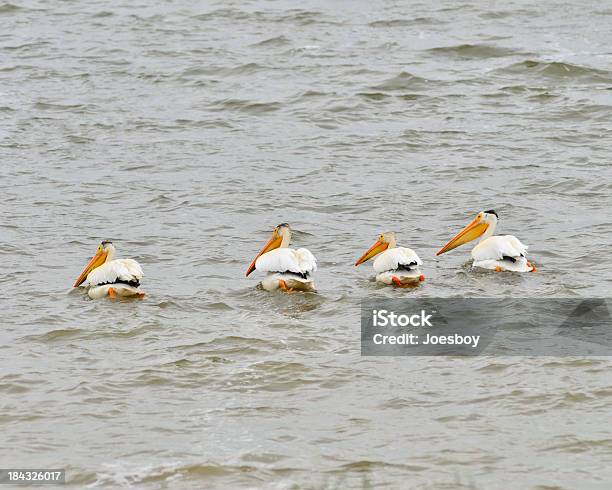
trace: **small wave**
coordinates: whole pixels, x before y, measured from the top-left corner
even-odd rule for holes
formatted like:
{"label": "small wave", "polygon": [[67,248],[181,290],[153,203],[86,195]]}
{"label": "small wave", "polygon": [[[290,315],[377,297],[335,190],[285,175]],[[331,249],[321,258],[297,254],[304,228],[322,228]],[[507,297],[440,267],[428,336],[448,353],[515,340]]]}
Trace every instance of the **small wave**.
{"label": "small wave", "polygon": [[6,66],[0,67],[0,73],[6,72],[10,72],[18,70],[31,70],[35,68],[34,66],[30,65],[9,65],[11,66]]}
{"label": "small wave", "polygon": [[50,331],[40,335],[31,335],[23,338],[23,340],[45,342],[60,340],[76,337],[85,332],[81,329],[77,328],[69,328],[67,329],[58,329]]}
{"label": "small wave", "polygon": [[320,100],[330,96],[330,94],[325,92],[321,92],[312,90],[307,90],[307,91],[296,93],[292,98],[287,101],[287,104],[296,104],[302,102],[311,103],[315,100]]}
{"label": "small wave", "polygon": [[403,27],[419,25],[424,25],[439,24],[441,21],[428,17],[419,17],[412,19],[402,19],[382,20],[370,22],[368,25],[371,27],[380,28],[399,27]]}
{"label": "small wave", "polygon": [[497,373],[502,372],[508,369],[508,368],[512,366],[512,364],[503,364],[499,362],[491,362],[477,369],[478,371],[482,372],[486,372]]}
{"label": "small wave", "polygon": [[8,394],[22,394],[27,392],[31,390],[31,389],[27,387],[20,384],[14,383],[0,383],[0,392]]}
{"label": "small wave", "polygon": [[279,110],[281,108],[281,104],[276,102],[271,102],[267,103],[261,102],[255,102],[239,99],[225,99],[212,104],[212,110],[222,111],[227,110],[231,110],[255,114],[262,114]]}
{"label": "small wave", "polygon": [[22,7],[9,3],[3,3],[5,4],[0,4],[0,14],[6,13],[10,13],[22,10]]}
{"label": "small wave", "polygon": [[529,96],[527,100],[543,102],[558,98],[560,96],[556,94],[552,94],[548,92],[543,92],[538,94],[537,94],[530,96]]}
{"label": "small wave", "polygon": [[529,60],[525,60],[498,70],[500,72],[516,74],[533,74],[555,79],[582,79],[603,82],[608,82],[612,81],[612,74],[608,71],[562,62],[548,62]]}
{"label": "small wave", "polygon": [[490,11],[479,14],[479,17],[485,19],[501,19],[509,17],[517,13],[510,10],[506,11]]}
{"label": "small wave", "polygon": [[519,55],[524,53],[511,48],[507,48],[485,44],[462,44],[458,45],[439,47],[428,49],[427,52],[437,55],[441,55],[451,57],[478,59],[494,58]]}
{"label": "small wave", "polygon": [[187,77],[203,75],[211,75],[216,74],[218,70],[216,68],[208,67],[203,67],[199,66],[197,67],[193,67],[187,68],[181,72],[179,77]]}
{"label": "small wave", "polygon": [[219,76],[242,75],[248,75],[260,71],[269,69],[268,68],[253,62],[251,62],[235,66],[225,67],[208,66],[204,67],[199,66],[187,68],[179,74],[178,78],[191,80],[191,77],[206,76]]}
{"label": "small wave", "polygon": [[151,198],[146,202],[149,204],[169,204],[174,202],[173,198],[166,196],[168,195],[162,194],[157,195]]}
{"label": "small wave", "polygon": [[259,71],[268,70],[269,68],[256,63],[251,62],[233,67],[224,69],[220,71],[220,74],[226,75],[247,75],[252,74]]}
{"label": "small wave", "polygon": [[255,467],[244,465],[193,464],[169,463],[159,466],[150,465],[142,467],[131,467],[122,463],[104,464],[102,470],[96,474],[96,481],[92,486],[128,487],[134,485],[159,482],[175,482],[185,479],[191,481],[198,478],[207,483],[202,488],[210,485],[210,478],[243,473],[249,473],[258,471]]}
{"label": "small wave", "polygon": [[387,91],[405,90],[422,88],[426,88],[431,83],[426,79],[419,77],[408,72],[402,71],[399,74],[384,81],[380,84],[372,87],[374,90]]}
{"label": "small wave", "polygon": [[219,311],[232,311],[235,309],[229,305],[224,302],[218,301],[216,302],[209,303],[203,308],[205,309]]}
{"label": "small wave", "polygon": [[264,361],[253,364],[246,370],[235,373],[232,377],[232,384],[227,389],[231,391],[242,390],[244,386],[248,386],[259,391],[271,392],[286,391],[301,389],[308,385],[316,384],[321,385],[328,381],[325,377],[312,375],[310,368],[304,364],[297,362]]}
{"label": "small wave", "polygon": [[593,439],[584,438],[580,439],[575,436],[562,436],[556,438],[556,442],[542,449],[545,450],[555,452],[575,454],[584,453],[592,454],[595,452],[600,451],[608,454],[612,445],[612,439],[609,438]]}
{"label": "small wave", "polygon": [[540,17],[544,14],[545,10],[532,9],[528,8],[512,8],[512,9],[503,11],[501,10],[497,10],[484,12],[479,14],[479,17],[483,19],[503,19],[513,17],[517,19],[522,17],[527,18],[535,19],[536,17]]}
{"label": "small wave", "polygon": [[38,41],[34,42],[9,46],[5,46],[1,49],[9,51],[28,51],[34,48],[41,48],[49,45],[52,43],[45,41]]}
{"label": "small wave", "polygon": [[99,11],[92,16],[95,18],[99,18],[110,17],[116,15],[112,12],[108,11]]}
{"label": "small wave", "polygon": [[108,338],[113,339],[122,339],[120,338],[128,339],[143,336],[141,335],[150,334],[154,330],[159,330],[159,326],[156,324],[147,324],[132,329],[124,330],[101,330],[91,334],[86,337],[89,339],[104,339]]}
{"label": "small wave", "polygon": [[390,468],[400,469],[404,471],[423,471],[428,469],[428,467],[423,465],[407,464],[396,464],[383,461],[359,460],[348,463],[342,464],[339,469],[341,471],[357,471],[364,472],[383,471]]}
{"label": "small wave", "polygon": [[84,144],[91,143],[95,141],[95,138],[93,138],[81,135],[68,135],[66,138],[69,142],[77,144]]}
{"label": "small wave", "polygon": [[282,15],[273,20],[282,23],[293,22],[303,26],[317,23],[324,24],[336,24],[337,22],[330,21],[329,18],[319,11],[311,11],[299,9],[295,9],[293,10],[288,10],[286,15]]}
{"label": "small wave", "polygon": [[284,347],[281,342],[274,342],[261,339],[237,336],[225,336],[227,337],[217,338],[206,342],[202,342],[191,344],[184,344],[175,346],[169,349],[172,350],[187,351],[187,353],[207,354],[226,354],[239,353],[242,355],[259,353],[263,351],[276,350],[282,350]]}
{"label": "small wave", "polygon": [[36,102],[33,107],[38,110],[45,111],[76,112],[80,113],[87,112],[88,106],[81,104],[64,104],[45,102]]}
{"label": "small wave", "polygon": [[381,92],[362,92],[357,94],[358,96],[371,100],[379,101],[389,97],[389,95]]}
{"label": "small wave", "polygon": [[275,37],[269,38],[259,42],[252,44],[251,47],[273,47],[278,46],[280,47],[290,45],[291,41],[286,37],[281,35]]}
{"label": "small wave", "polygon": [[221,19],[244,20],[249,19],[249,14],[245,12],[235,9],[227,8],[223,8],[200,14],[193,16],[194,19],[204,21]]}

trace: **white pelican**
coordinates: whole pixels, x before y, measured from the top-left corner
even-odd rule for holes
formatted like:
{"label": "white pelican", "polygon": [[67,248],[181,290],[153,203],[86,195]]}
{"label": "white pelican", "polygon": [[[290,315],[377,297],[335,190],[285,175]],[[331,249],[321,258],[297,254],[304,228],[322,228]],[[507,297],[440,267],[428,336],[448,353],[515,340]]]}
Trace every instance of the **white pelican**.
{"label": "white pelican", "polygon": [[140,265],[133,259],[114,259],[116,249],[110,241],[102,241],[95,254],[75,282],[73,287],[83,286],[88,288],[89,298],[96,299],[108,296],[112,298],[119,297],[134,297],[141,298],[146,296],[139,288],[143,273]]}
{"label": "white pelican", "polygon": [[473,221],[469,224],[435,254],[440,255],[477,238],[482,237],[480,241],[472,250],[473,266],[500,272],[506,271],[515,272],[535,272],[537,267],[526,259],[527,246],[520,242],[516,237],[511,235],[493,236],[498,220],[498,214],[493,210],[479,212]]}
{"label": "white pelican", "polygon": [[355,267],[366,261],[378,255],[372,266],[377,274],[375,281],[389,285],[393,284],[399,287],[407,287],[416,286],[425,279],[424,275],[420,272],[419,267],[423,263],[418,256],[412,249],[401,247],[396,247],[396,238],[394,232],[386,232],[381,234],[372,247],[368,250],[356,261]]}
{"label": "white pelican", "polygon": [[270,291],[280,289],[286,292],[301,291],[315,291],[315,286],[311,275],[317,268],[315,258],[309,250],[302,248],[296,250],[288,248],[291,238],[291,230],[287,222],[279,225],[273,230],[271,238],[247,269],[246,277],[256,269],[268,273],[261,283],[264,289]]}

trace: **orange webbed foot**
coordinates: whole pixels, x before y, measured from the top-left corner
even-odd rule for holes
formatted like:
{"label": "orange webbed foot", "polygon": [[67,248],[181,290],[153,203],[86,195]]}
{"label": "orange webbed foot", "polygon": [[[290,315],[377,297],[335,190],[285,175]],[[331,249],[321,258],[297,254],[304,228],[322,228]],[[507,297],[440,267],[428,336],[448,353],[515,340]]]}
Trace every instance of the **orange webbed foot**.
{"label": "orange webbed foot", "polygon": [[504,269],[500,266],[496,266],[494,270],[494,272],[504,272]]}
{"label": "orange webbed foot", "polygon": [[296,292],[291,288],[287,287],[285,280],[279,279],[279,288],[285,292],[285,293],[289,293]]}
{"label": "orange webbed foot", "polygon": [[113,299],[115,299],[117,297],[117,293],[115,291],[111,286],[108,290],[108,296]]}

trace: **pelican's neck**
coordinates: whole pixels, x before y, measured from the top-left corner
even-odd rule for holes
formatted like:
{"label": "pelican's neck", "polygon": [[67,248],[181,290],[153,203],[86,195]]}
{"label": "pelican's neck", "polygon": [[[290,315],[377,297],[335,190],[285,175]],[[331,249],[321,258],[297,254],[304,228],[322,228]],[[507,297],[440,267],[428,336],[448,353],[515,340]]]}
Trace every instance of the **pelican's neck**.
{"label": "pelican's neck", "polygon": [[105,263],[114,260],[116,253],[115,248],[112,246],[108,248],[108,250],[106,258]]}
{"label": "pelican's neck", "polygon": [[285,232],[282,236],[282,240],[280,245],[279,248],[288,248],[290,243],[291,238],[291,234],[289,232]]}
{"label": "pelican's neck", "polygon": [[490,223],[487,229],[480,238],[479,243],[483,242],[485,240],[493,235],[495,231],[497,223],[495,221]]}
{"label": "pelican's neck", "polygon": [[392,236],[388,241],[388,245],[387,249],[391,249],[396,248],[396,240],[395,236]]}

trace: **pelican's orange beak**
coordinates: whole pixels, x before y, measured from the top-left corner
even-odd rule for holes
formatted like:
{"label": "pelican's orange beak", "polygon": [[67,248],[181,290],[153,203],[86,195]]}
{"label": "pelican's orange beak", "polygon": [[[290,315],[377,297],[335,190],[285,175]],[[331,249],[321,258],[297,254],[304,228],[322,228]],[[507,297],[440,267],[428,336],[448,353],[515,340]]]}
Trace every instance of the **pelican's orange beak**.
{"label": "pelican's orange beak", "polygon": [[255,265],[258,258],[262,255],[272,250],[279,248],[282,242],[282,237],[275,228],[270,239],[259,253],[251,263],[249,267],[246,272],[246,276],[248,276],[254,271],[256,267]]}
{"label": "pelican's orange beak", "polygon": [[355,266],[357,266],[366,261],[374,257],[384,251],[389,247],[389,243],[388,243],[380,239],[375,242],[373,246],[369,249],[356,261]]}
{"label": "pelican's orange beak", "polygon": [[454,237],[436,253],[436,257],[455,248],[478,238],[489,228],[489,224],[480,221],[480,217],[478,216]]}
{"label": "pelican's orange beak", "polygon": [[77,287],[83,283],[87,277],[90,272],[105,263],[108,253],[109,252],[105,251],[100,247],[96,253],[89,262],[74,283],[73,287]]}

